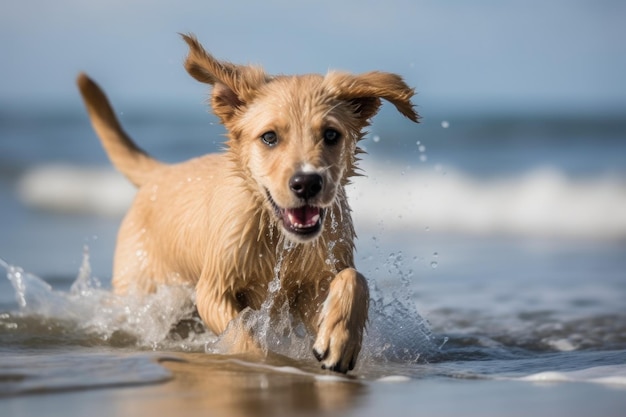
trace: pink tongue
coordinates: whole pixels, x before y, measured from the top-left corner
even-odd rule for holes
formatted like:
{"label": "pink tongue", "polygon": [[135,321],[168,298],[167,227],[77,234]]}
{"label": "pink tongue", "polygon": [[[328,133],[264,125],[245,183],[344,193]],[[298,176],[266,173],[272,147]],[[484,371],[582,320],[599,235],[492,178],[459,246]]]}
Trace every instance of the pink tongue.
{"label": "pink tongue", "polygon": [[319,219],[320,209],[316,207],[306,206],[290,209],[285,209],[289,223],[293,224],[297,224],[301,226],[310,227],[315,225]]}

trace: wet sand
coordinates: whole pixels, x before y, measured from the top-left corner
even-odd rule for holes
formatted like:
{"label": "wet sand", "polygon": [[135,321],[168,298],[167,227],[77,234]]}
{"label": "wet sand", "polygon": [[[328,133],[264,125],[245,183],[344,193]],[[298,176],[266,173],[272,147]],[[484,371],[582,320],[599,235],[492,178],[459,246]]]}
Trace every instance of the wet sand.
{"label": "wet sand", "polygon": [[414,379],[401,377],[373,380],[356,375],[346,378],[301,367],[279,366],[243,361],[230,357],[196,354],[178,354],[160,361],[172,374],[172,378],[161,384],[133,387],[124,387],[56,393],[24,395],[0,399],[0,416],[91,416],[229,416],[460,416],[622,416],[626,406],[626,389],[586,383],[539,384],[526,382],[429,377]]}

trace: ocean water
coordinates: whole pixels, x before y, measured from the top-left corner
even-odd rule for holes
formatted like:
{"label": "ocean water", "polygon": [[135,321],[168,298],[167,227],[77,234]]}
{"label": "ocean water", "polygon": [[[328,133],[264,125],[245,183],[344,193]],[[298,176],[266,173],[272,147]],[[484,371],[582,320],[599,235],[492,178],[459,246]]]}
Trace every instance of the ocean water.
{"label": "ocean water", "polygon": [[[310,339],[286,319],[269,327],[262,311],[248,317],[264,329],[263,341],[271,353],[265,361],[229,356],[225,340],[206,331],[192,314],[193,290],[165,287],[148,298],[113,296],[110,292],[110,268],[117,226],[133,195],[133,189],[111,168],[79,105],[74,109],[1,109],[0,116],[0,284],[0,404],[10,405],[25,395],[89,392],[98,388],[132,389],[137,386],[157,387],[177,379],[176,363],[219,372],[233,371],[253,379],[261,371],[273,376],[263,382],[277,393],[281,374],[322,383],[345,380],[366,385],[371,399],[394,399],[397,412],[414,405],[413,384],[426,381],[431,389],[441,382],[461,381],[473,387],[485,381],[512,384],[508,395],[524,386],[566,386],[565,403],[546,406],[552,415],[579,415],[600,410],[602,415],[618,415],[625,409],[626,369],[626,118],[603,114],[426,114],[418,127],[384,110],[361,145],[367,150],[362,163],[366,176],[357,178],[348,189],[357,231],[357,266],[368,278],[372,290],[370,320],[360,361],[351,377],[345,378],[321,371],[310,353]],[[177,161],[220,149],[223,131],[212,116],[173,109],[129,110],[120,114],[126,128],[141,146],[162,160]],[[603,397],[602,405],[575,408],[585,395]],[[385,393],[390,382],[401,384],[403,395]],[[354,405],[342,410],[359,415],[376,415]]]}

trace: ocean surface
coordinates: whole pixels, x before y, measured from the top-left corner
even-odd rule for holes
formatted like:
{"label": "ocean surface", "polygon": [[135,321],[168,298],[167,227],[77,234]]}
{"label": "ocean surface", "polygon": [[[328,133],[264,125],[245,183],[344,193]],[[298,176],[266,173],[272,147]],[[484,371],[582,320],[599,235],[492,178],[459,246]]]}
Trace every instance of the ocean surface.
{"label": "ocean surface", "polygon": [[[93,415],[113,415],[129,404],[127,396],[148,392],[144,398],[186,398],[182,390],[213,390],[218,396],[199,404],[219,415],[247,414],[240,398],[248,396],[258,414],[277,415],[336,413],[343,415],[417,414],[444,415],[623,415],[626,405],[626,118],[624,114],[499,112],[462,114],[424,113],[421,125],[414,125],[387,109],[379,115],[362,144],[364,177],[358,177],[348,189],[357,231],[357,268],[366,275],[372,288],[370,320],[360,361],[349,378],[322,372],[310,353],[310,339],[298,328],[271,329],[262,310],[255,315],[270,353],[266,361],[230,356],[221,338],[206,331],[192,315],[192,290],[166,287],[145,299],[110,294],[110,271],[117,227],[134,191],[111,167],[78,102],[75,108],[0,107],[0,415],[67,414],[66,400],[71,397],[70,415],[80,415],[81,405]],[[223,130],[215,118],[199,110],[122,107],[121,121],[139,145],[160,159],[173,162],[222,148]],[[160,390],[185,382],[177,394]],[[101,403],[95,410],[88,407],[97,392]],[[210,375],[220,375],[220,381],[211,383]],[[473,411],[463,405],[482,405]],[[102,395],[115,392],[114,400]]]}

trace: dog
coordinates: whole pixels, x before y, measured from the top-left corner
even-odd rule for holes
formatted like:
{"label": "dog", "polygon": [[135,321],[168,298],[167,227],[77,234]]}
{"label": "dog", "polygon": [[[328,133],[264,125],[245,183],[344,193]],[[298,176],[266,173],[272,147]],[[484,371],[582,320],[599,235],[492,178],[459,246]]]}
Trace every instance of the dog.
{"label": "dog", "polygon": [[92,124],[114,166],[139,190],[120,227],[115,250],[112,282],[115,293],[152,292],[160,285],[195,285],[197,313],[208,328],[219,336],[244,309],[259,309],[269,293],[269,285],[278,273],[280,284],[277,294],[288,304],[290,313],[305,325],[313,340],[313,353],[324,369],[345,373],[355,367],[368,317],[369,292],[365,277],[354,268],[355,235],[345,189],[352,176],[358,175],[359,142],[384,99],[394,105],[399,112],[417,124],[419,117],[411,101],[415,93],[398,74],[374,71],[357,75],[333,70],[324,75],[271,76],[258,66],[238,65],[216,59],[207,53],[194,35],[181,35],[189,48],[184,67],[193,78],[212,87],[210,102],[213,111],[227,130],[226,148],[223,153],[209,154],[176,164],[165,164],[151,157],[131,140],[119,123],[103,91],[83,72],[76,80]]}

